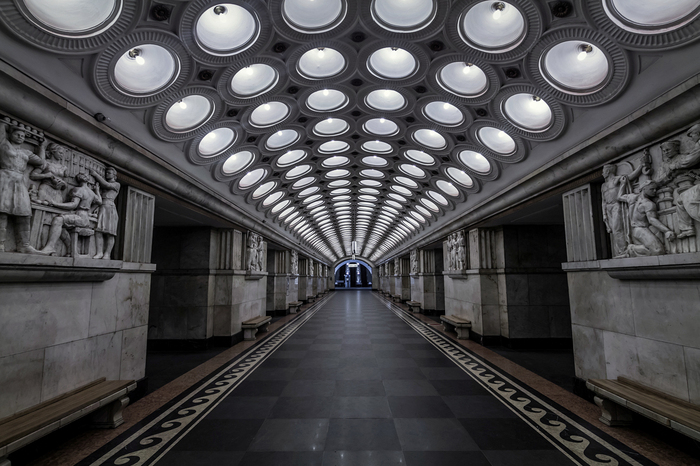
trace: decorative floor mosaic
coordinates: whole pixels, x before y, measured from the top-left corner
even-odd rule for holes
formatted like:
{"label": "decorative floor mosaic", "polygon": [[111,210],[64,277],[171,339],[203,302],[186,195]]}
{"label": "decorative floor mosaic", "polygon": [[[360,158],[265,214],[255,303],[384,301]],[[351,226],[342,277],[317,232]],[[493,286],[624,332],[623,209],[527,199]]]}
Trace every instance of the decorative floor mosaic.
{"label": "decorative floor mosaic", "polygon": [[82,462],[79,466],[116,465],[266,465],[351,465],[426,464],[492,466],[528,465],[549,466],[576,465],[649,466],[653,463],[510,376],[505,375],[425,322],[368,291],[335,293],[275,332]]}

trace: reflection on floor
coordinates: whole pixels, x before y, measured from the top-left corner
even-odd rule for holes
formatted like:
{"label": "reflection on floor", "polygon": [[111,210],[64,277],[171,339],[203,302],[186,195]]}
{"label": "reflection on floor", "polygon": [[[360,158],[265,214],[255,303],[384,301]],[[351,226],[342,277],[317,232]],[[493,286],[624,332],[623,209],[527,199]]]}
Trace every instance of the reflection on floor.
{"label": "reflection on floor", "polygon": [[[522,388],[521,383],[497,371],[476,356],[408,314],[386,304],[367,291],[336,293],[331,299],[277,331],[229,365],[116,439],[82,464],[151,464],[155,459],[158,465],[266,465],[397,464],[420,465],[556,465],[579,464],[583,457],[588,464],[611,464],[595,455],[606,454],[621,464],[647,465],[654,464],[627,448],[619,449],[620,444],[537,393]],[[635,453],[636,462],[627,453]]]}
{"label": "reflection on floor", "polygon": [[489,349],[561,387],[573,393],[575,372],[573,350],[516,350],[501,346],[490,347]]}

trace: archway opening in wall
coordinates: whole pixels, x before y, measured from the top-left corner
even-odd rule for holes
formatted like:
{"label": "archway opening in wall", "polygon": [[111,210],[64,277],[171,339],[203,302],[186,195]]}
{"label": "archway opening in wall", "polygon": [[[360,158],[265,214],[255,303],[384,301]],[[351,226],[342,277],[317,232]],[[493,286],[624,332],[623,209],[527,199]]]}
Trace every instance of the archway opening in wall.
{"label": "archway opening in wall", "polygon": [[334,277],[336,289],[361,288],[367,288],[372,286],[372,269],[370,265],[361,260],[347,260],[342,262],[335,267]]}

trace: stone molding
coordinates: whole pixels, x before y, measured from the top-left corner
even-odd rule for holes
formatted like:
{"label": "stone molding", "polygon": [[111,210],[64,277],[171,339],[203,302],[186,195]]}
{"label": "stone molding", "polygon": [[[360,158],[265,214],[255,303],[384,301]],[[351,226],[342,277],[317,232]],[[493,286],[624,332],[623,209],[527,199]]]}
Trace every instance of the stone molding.
{"label": "stone molding", "polygon": [[641,257],[563,263],[562,267],[565,272],[571,273],[589,271],[606,271],[611,278],[623,280],[668,280],[691,279],[700,279],[700,253],[679,254]]}
{"label": "stone molding", "polygon": [[109,260],[103,260],[82,258],[43,256],[24,254],[0,253],[0,283],[35,282],[47,283],[52,282],[100,282],[112,279],[117,272],[134,273],[153,273],[156,269],[155,264],[146,264]]}

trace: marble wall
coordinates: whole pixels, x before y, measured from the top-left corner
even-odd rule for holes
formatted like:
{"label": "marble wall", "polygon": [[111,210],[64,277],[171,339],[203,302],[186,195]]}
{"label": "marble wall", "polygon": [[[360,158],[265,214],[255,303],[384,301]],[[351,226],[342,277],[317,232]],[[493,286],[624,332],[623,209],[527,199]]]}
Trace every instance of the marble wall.
{"label": "marble wall", "polygon": [[111,279],[102,282],[54,283],[0,283],[0,379],[0,419],[103,377],[112,380],[140,380],[145,374],[146,340],[149,306],[149,291],[153,266],[148,264],[122,263],[121,268]]}

